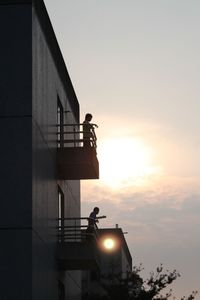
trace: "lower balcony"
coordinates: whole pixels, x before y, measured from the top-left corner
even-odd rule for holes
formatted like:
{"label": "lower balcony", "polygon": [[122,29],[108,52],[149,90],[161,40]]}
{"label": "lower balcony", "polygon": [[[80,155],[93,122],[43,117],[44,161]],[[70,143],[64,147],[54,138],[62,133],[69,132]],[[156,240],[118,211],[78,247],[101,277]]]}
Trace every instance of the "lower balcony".
{"label": "lower balcony", "polygon": [[95,249],[95,245],[89,245],[88,242],[67,242],[65,243],[59,243],[58,246],[58,264],[60,269],[65,270],[88,270],[97,269],[99,268],[98,257],[97,251]]}
{"label": "lower balcony", "polygon": [[58,227],[58,236],[57,257],[59,269],[64,270],[98,270],[100,262],[99,260],[98,241],[98,232],[97,227],[93,233],[87,233],[86,229],[88,225],[82,225],[79,223],[83,220],[87,220],[87,218],[66,218],[64,219],[59,219],[60,223]]}

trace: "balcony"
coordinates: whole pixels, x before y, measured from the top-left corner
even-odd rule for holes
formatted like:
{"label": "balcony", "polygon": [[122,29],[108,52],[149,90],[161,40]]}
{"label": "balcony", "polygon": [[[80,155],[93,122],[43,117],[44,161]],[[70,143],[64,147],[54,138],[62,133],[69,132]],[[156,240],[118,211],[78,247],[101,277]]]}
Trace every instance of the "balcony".
{"label": "balcony", "polygon": [[93,124],[92,124],[92,129],[89,133],[90,137],[86,139],[83,136],[83,124],[66,124],[62,125],[58,125],[58,147],[57,152],[58,174],[58,178],[62,180],[68,180],[91,179],[99,179],[99,166],[96,149],[97,147],[96,142],[97,140]]}
{"label": "balcony", "polygon": [[59,219],[58,234],[58,241],[57,256],[59,269],[64,270],[99,270],[99,263],[98,240],[98,229],[96,226],[93,233],[87,233],[86,231],[87,225],[82,225],[81,222],[87,221],[87,218],[63,218]]}

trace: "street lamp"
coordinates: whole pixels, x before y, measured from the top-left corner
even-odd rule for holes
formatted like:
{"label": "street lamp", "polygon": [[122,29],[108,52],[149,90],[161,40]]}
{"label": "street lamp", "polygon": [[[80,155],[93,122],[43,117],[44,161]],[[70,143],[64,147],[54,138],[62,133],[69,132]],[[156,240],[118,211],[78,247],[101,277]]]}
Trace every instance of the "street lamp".
{"label": "street lamp", "polygon": [[116,245],[116,241],[112,238],[105,238],[103,241],[103,245],[105,248],[105,249],[109,251],[110,249],[110,251],[114,249]]}
{"label": "street lamp", "polygon": [[106,252],[112,254],[110,253],[114,253],[118,251],[120,247],[120,239],[116,236],[112,234],[105,234],[107,235],[102,235],[99,240],[99,247],[102,252]]}

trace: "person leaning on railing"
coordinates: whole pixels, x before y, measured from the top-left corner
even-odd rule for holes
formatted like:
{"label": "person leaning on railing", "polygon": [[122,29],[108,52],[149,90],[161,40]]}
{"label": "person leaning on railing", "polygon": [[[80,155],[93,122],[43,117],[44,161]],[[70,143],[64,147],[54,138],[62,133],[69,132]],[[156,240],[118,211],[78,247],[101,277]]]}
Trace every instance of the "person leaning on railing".
{"label": "person leaning on railing", "polygon": [[95,231],[97,228],[96,222],[97,223],[99,222],[98,219],[106,218],[106,216],[101,216],[97,217],[98,214],[100,210],[98,207],[94,207],[93,211],[90,214],[88,218],[88,226],[86,230],[87,238],[90,239],[94,237]]}
{"label": "person leaning on railing", "polygon": [[97,207],[96,206],[90,214],[88,220],[88,229],[90,229],[94,230],[96,223],[99,222],[97,216],[97,215],[99,212],[99,208]]}
{"label": "person leaning on railing", "polygon": [[96,126],[98,125],[92,124],[89,122],[91,121],[93,116],[91,115],[93,114],[88,113],[85,115],[85,119],[83,123],[83,146],[86,147],[90,147],[94,145],[91,145],[91,140],[93,140],[95,136],[94,131],[94,126],[98,127]]}

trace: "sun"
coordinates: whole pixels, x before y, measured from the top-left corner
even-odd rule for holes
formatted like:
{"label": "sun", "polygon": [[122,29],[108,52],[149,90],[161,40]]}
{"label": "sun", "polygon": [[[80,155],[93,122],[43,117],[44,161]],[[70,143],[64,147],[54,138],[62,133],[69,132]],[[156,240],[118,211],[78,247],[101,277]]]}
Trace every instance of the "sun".
{"label": "sun", "polygon": [[147,146],[139,140],[132,138],[123,138],[109,139],[102,141],[101,145],[99,145],[98,151],[98,155],[100,163],[100,178],[107,184],[113,187],[116,187],[123,183],[127,182],[131,179],[135,178],[136,179],[143,178],[146,176],[155,172],[154,168],[152,168],[152,161],[151,163],[152,155],[152,150]]}

